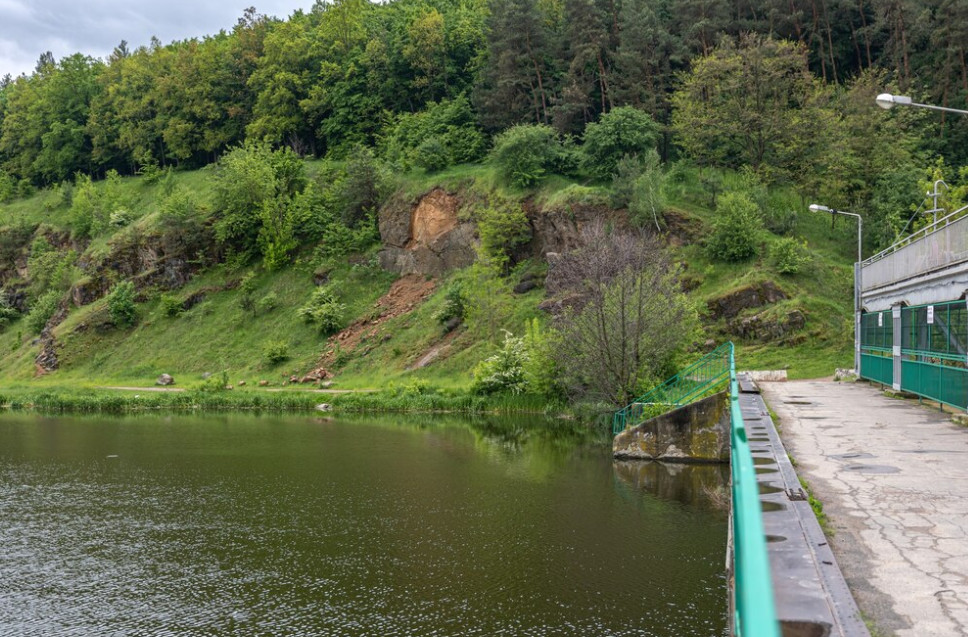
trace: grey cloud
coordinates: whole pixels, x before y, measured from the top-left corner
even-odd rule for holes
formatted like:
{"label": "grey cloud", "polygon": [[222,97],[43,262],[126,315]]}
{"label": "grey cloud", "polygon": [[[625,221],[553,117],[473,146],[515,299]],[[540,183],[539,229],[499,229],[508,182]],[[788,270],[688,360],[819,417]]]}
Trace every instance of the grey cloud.
{"label": "grey cloud", "polygon": [[126,40],[132,49],[149,43],[152,35],[165,42],[203,36],[232,28],[245,9],[254,4],[260,13],[285,17],[297,9],[309,10],[313,0],[270,0],[260,3],[253,0],[235,0],[228,2],[169,0],[164,2],[137,0],[97,0],[82,2],[67,0],[0,0],[0,75],[30,73],[41,53],[50,50],[57,59],[78,52],[98,58],[105,58],[121,40]]}

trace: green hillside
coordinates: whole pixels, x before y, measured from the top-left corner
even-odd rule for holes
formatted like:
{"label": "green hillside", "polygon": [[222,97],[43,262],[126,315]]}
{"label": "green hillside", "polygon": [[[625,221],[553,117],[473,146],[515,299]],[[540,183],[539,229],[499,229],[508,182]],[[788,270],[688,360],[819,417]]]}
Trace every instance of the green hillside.
{"label": "green hillside", "polygon": [[[42,345],[24,317],[11,320],[0,334],[0,374],[6,383],[28,386],[146,386],[163,373],[172,374],[180,385],[201,384],[203,374],[227,370],[232,383],[266,381],[277,387],[314,369],[332,346],[329,338],[297,315],[313,294],[321,272],[346,305],[344,326],[381,316],[375,306],[397,277],[378,266],[378,240],[361,251],[333,257],[311,244],[298,249],[287,267],[271,272],[258,263],[241,264],[228,259],[202,266],[183,286],[149,285],[136,292],[136,324],[120,327],[113,325],[106,295],[79,307],[71,300],[67,316],[53,328],[59,367],[40,376],[35,361]],[[795,213],[790,235],[807,245],[797,274],[781,274],[769,257],[770,247],[782,239],[765,230],[758,239],[760,257],[734,265],[713,260],[703,243],[716,217],[693,169],[682,184],[666,187],[668,202],[663,240],[683,267],[690,298],[703,310],[704,340],[737,340],[742,368],[787,368],[792,377],[826,375],[850,362],[850,268],[853,228],[796,209],[799,203],[792,192],[777,191],[770,196],[787,198]],[[422,381],[443,387],[468,387],[473,367],[496,349],[503,328],[520,335],[530,319],[549,320],[536,306],[547,296],[541,286],[522,294],[510,293],[523,273],[547,268],[540,260],[528,259],[515,264],[496,282],[510,305],[502,310],[502,322],[485,330],[461,326],[449,334],[434,316],[445,303],[449,284],[458,279],[473,287],[473,272],[462,268],[431,282],[433,292],[406,311],[379,323],[376,334],[327,359],[334,388],[384,388]],[[83,247],[68,241],[53,252],[73,261],[60,282],[50,284],[68,299],[71,287],[91,278],[80,266],[124,249],[125,238],[134,233],[158,242],[166,189],[177,193],[189,189],[203,199],[211,195],[211,169],[172,174],[166,183],[148,183],[141,177],[119,179],[114,196],[140,215],[126,226],[106,232]],[[21,237],[20,260],[29,263],[24,279],[13,273],[4,288],[32,291],[50,265],[29,258],[32,245],[42,236],[70,236],[71,210],[58,188],[0,207],[4,238]],[[743,338],[725,318],[715,318],[707,307],[709,300],[765,282],[775,283],[788,298],[766,306],[743,310],[733,320],[758,313],[779,323],[789,312],[803,312],[806,325],[778,338]],[[416,199],[438,185],[463,193],[494,192],[495,178],[491,167],[467,165],[433,176],[414,174],[398,180],[396,194]],[[502,189],[502,197],[515,196],[537,208],[534,214],[585,204],[605,192],[560,177],[535,191]],[[270,361],[265,351],[274,345],[282,347],[285,360]],[[421,358],[443,345],[443,354],[418,367]],[[705,346],[699,340],[681,355],[696,356]],[[319,162],[306,164],[310,175],[320,170]],[[246,294],[253,300],[249,309],[241,301]],[[120,274],[107,270],[109,278],[120,279]],[[248,277],[247,292],[239,283]],[[209,215],[201,204],[198,215]],[[203,250],[218,250],[214,243]],[[725,180],[740,178],[726,173]]]}
{"label": "green hillside", "polygon": [[864,217],[863,254],[870,255],[926,222],[920,197],[938,179],[949,185],[936,204],[950,211],[968,200],[967,120],[914,109],[880,110],[874,96],[888,91],[957,108],[966,104],[963,39],[946,10],[925,2],[828,6],[823,20],[803,20],[815,6],[763,7],[592,0],[397,0],[385,3],[339,0],[279,20],[248,9],[232,30],[206,37],[129,49],[123,42],[107,59],[41,54],[34,73],[0,80],[0,376],[8,386],[146,386],[166,372],[182,387],[313,388],[383,389],[420,395],[443,389],[544,403],[620,404],[726,339],[738,343],[741,368],[787,369],[791,377],[824,376],[851,363],[853,224],[806,212],[811,202],[852,211]]}

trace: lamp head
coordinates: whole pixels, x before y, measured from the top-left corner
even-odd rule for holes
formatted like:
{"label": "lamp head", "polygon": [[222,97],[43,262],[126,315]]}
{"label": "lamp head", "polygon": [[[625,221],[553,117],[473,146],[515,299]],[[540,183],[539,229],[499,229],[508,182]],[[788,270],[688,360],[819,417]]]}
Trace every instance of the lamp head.
{"label": "lamp head", "polygon": [[817,204],[812,204],[809,206],[809,210],[815,212],[834,212],[830,208]]}
{"label": "lamp head", "polygon": [[895,104],[910,105],[912,104],[912,99],[907,96],[896,96],[889,93],[882,93],[875,98],[877,105],[884,109],[891,109]]}

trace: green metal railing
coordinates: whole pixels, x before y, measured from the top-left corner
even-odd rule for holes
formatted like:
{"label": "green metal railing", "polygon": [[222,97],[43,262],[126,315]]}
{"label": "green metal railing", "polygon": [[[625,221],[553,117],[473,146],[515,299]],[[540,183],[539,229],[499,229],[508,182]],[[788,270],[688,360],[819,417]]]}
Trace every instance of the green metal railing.
{"label": "green metal railing", "polygon": [[757,480],[746,429],[739,403],[738,381],[736,376],[733,343],[728,343],[731,431],[731,455],[734,597],[734,634],[739,637],[779,637],[780,633],[776,612]]}
{"label": "green metal railing", "polygon": [[633,427],[658,414],[695,401],[717,390],[729,380],[729,363],[733,348],[732,342],[722,345],[617,412],[613,416],[613,435],[617,435],[629,427]]}
{"label": "green metal railing", "polygon": [[[894,334],[891,310],[863,314],[861,318],[861,377],[889,386],[897,382],[902,390],[914,393],[960,409],[968,409],[968,305],[965,300],[900,308],[900,334]],[[899,363],[899,378],[895,377],[895,355]],[[894,346],[898,344],[900,349],[895,353]]]}
{"label": "green metal railing", "polygon": [[963,409],[968,408],[968,334],[968,305],[965,300],[926,305],[905,307],[901,309],[901,388],[946,404]]}
{"label": "green metal railing", "polygon": [[893,321],[891,309],[879,312],[865,313],[861,316],[861,361],[860,376],[867,379],[889,386],[893,383]]}
{"label": "green metal railing", "polygon": [[738,381],[736,375],[733,343],[729,341],[615,414],[613,418],[613,431],[617,434],[645,419],[645,405],[665,406],[671,408],[693,401],[728,381],[731,425],[731,476],[734,595],[733,634],[739,637],[780,637],[760,502],[759,489],[746,429],[739,403]]}

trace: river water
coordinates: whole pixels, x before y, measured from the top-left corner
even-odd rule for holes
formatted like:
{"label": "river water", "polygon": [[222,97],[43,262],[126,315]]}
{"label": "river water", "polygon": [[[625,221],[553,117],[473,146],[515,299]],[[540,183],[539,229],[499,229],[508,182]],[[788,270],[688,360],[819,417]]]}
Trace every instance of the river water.
{"label": "river water", "polygon": [[613,463],[608,449],[523,423],[382,417],[348,421],[300,416],[146,416],[134,418],[52,417],[8,413],[0,417],[0,635],[369,635],[375,637],[397,635],[724,635],[726,628],[724,564],[727,529],[721,498],[726,475],[721,467],[665,468],[657,464]]}

